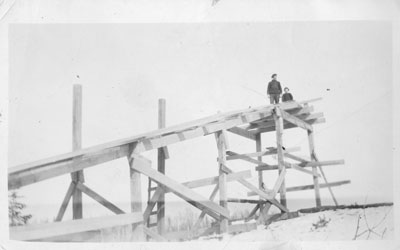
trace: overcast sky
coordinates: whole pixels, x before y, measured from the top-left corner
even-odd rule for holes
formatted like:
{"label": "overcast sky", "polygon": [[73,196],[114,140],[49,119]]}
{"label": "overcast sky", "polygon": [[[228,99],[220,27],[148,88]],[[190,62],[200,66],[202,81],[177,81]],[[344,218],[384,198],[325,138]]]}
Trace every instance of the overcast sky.
{"label": "overcast sky", "polygon": [[[313,104],[317,112],[324,112],[327,122],[316,126],[316,151],[321,160],[345,159],[346,165],[324,167],[330,181],[351,180],[352,184],[333,189],[340,203],[380,202],[392,201],[392,119],[391,24],[386,22],[278,22],[272,23],[150,24],[33,25],[23,24],[11,25],[9,29],[10,72],[9,137],[9,167],[70,151],[72,142],[72,84],[83,84],[83,146],[86,147],[152,130],[157,127],[157,98],[165,98],[167,102],[167,126],[217,113],[266,104],[266,87],[272,73],[277,73],[282,85],[290,88],[296,100],[305,100],[320,97],[324,99]],[[167,175],[181,182],[216,175],[218,171],[216,162],[217,152],[213,135],[170,146],[170,158],[167,163]],[[84,171],[88,186],[112,201],[129,202],[128,164],[125,158]],[[68,186],[69,174],[55,179],[21,188],[28,204],[55,203],[60,204]],[[301,156],[309,152],[305,132],[300,129],[291,129],[284,133],[284,142],[287,147],[302,146]],[[231,151],[251,152],[255,147],[253,143],[229,134]],[[286,186],[312,184],[312,176],[289,171]],[[243,196],[248,191],[238,185],[229,185],[228,196]],[[312,192],[288,193],[288,205],[291,206],[291,199],[313,198]],[[276,143],[273,135],[264,135],[263,146],[272,146]],[[231,165],[235,171],[252,169],[252,165],[235,163]],[[271,172],[266,179],[267,186],[271,186],[278,173]],[[328,190],[322,190],[322,197],[330,203]],[[206,197],[211,192],[210,188],[198,189]],[[155,162],[155,152],[144,153]],[[258,182],[254,171],[251,182]],[[147,178],[142,178],[143,186],[147,186]],[[176,200],[171,194],[167,199]],[[272,163],[274,159],[265,160]]]}

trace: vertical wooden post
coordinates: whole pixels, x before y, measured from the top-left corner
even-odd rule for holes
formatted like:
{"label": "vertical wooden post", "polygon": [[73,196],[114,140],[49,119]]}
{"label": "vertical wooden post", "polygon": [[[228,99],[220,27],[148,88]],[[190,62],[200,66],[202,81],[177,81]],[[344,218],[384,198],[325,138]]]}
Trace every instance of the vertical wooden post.
{"label": "vertical wooden post", "polygon": [[[219,188],[220,206],[227,208],[227,191],[226,178],[226,174],[223,169],[225,164],[226,164],[226,139],[223,131],[219,131],[215,133],[215,135],[217,144],[218,152],[219,175],[218,184]],[[220,233],[223,233],[228,232],[228,219],[221,216],[220,219]]]}
{"label": "vertical wooden post", "polygon": [[[276,132],[277,149],[277,153],[279,172],[279,176],[285,167],[284,165],[283,144],[282,136],[283,134],[283,119],[281,115],[280,109],[277,107],[275,107],[274,112],[274,116]],[[280,188],[280,202],[283,206],[287,207],[286,194],[285,180],[283,180],[283,181]]]}
{"label": "vertical wooden post", "polygon": [[[73,151],[81,149],[82,143],[82,86],[77,84],[73,85],[73,130],[72,128],[73,140],[72,147]],[[80,219],[83,217],[82,198],[82,191],[76,188],[74,191],[72,198],[73,219]],[[71,173],[71,177],[73,182],[77,183],[78,182],[84,182],[83,170]]]}
{"label": "vertical wooden post", "polygon": [[[158,201],[157,204],[157,226],[158,232],[160,235],[164,235],[165,231],[165,193],[163,192],[160,196]],[[166,103],[165,99],[159,99],[158,108],[158,129],[165,128],[166,124]],[[165,154],[163,148],[158,148],[158,171],[164,174],[165,174],[165,158],[166,160]]]}
{"label": "vertical wooden post", "polygon": [[[256,150],[257,152],[261,152],[262,150],[262,144],[261,137],[261,133],[257,133],[259,134],[256,134]],[[263,171],[259,170],[258,173],[258,179],[259,189],[262,190],[263,184]],[[263,203],[260,202],[259,204],[260,212],[260,218],[262,215],[263,207]],[[258,156],[260,157],[257,157],[258,161],[262,161],[262,156]],[[260,201],[262,200],[261,197],[259,197]]]}
{"label": "vertical wooden post", "polygon": [[[137,143],[130,145],[129,152],[127,157],[129,162],[130,170],[130,189],[131,211],[132,213],[137,212],[142,213],[142,203],[141,182],[141,174],[132,168],[137,164],[143,164],[140,161],[132,157],[131,158],[131,154],[135,152],[136,147]],[[143,230],[143,225],[133,225],[132,228],[133,230],[134,240],[141,241],[145,240],[145,236]]]}
{"label": "vertical wooden post", "polygon": [[[313,178],[315,195],[316,202],[316,206],[321,208],[320,188],[319,185],[319,181],[317,176],[314,175],[318,173],[317,166],[313,166],[312,169],[312,170],[314,174]],[[316,161],[315,147],[314,142],[314,135],[313,131],[311,131],[307,130],[308,135],[309,147],[311,159],[312,161]]]}

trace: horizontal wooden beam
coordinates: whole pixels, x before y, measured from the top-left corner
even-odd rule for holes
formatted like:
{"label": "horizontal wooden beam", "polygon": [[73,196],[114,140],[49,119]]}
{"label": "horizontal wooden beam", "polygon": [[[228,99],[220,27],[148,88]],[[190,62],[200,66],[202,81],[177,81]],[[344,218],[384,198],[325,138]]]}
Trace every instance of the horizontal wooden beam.
{"label": "horizontal wooden beam", "polygon": [[[198,194],[187,187],[160,173],[149,166],[146,166],[142,164],[135,164],[132,168],[137,171],[149,177],[153,180],[159,184],[163,185],[170,190],[175,194],[180,197],[192,204],[194,204],[198,207],[204,209],[208,209],[217,214],[221,215],[226,218],[229,218],[229,211],[226,209],[210,201],[206,198]],[[137,157],[134,155],[133,153],[133,157]],[[134,158],[137,159],[142,159],[140,158]]]}
{"label": "horizontal wooden beam", "polygon": [[284,163],[286,168],[291,168],[301,172],[303,172],[317,177],[321,177],[321,175],[317,173],[315,173],[312,171],[305,169],[302,167],[296,164],[285,162]]}
{"label": "horizontal wooden beam", "polygon": [[[300,119],[305,122],[316,119],[325,117],[323,116],[325,115],[321,112],[317,112],[319,113],[302,114],[295,117],[299,119]],[[254,129],[263,129],[268,128],[275,127],[275,125],[274,120],[269,120],[261,123],[258,123],[257,126],[252,126],[254,127],[248,130],[252,132],[256,133],[254,132],[258,131]],[[285,120],[284,123],[284,125],[288,125],[289,124],[297,127],[297,125]]]}
{"label": "horizontal wooden beam", "polygon": [[[325,188],[338,186],[348,184],[352,183],[351,182],[350,180],[347,180],[343,181],[333,182],[327,183],[323,183],[319,184],[320,188]],[[303,186],[287,187],[287,192],[300,191],[314,189],[314,185],[305,185]]]}
{"label": "horizontal wooden beam", "polygon": [[310,162],[312,161],[308,158],[307,160],[305,157],[302,157],[295,155],[292,154],[287,152],[284,152],[284,156],[287,158],[301,162]]}
{"label": "horizontal wooden beam", "polygon": [[228,198],[227,201],[233,203],[250,203],[255,204],[266,203],[266,201],[260,200],[243,199],[235,198]]}
{"label": "horizontal wooden beam", "polygon": [[[186,182],[181,184],[189,188],[197,188],[206,186],[210,185],[214,185],[218,183],[218,176],[213,177],[207,178],[192,181]],[[242,171],[228,174],[227,177],[227,181],[230,182],[235,181],[242,178],[250,178],[251,176],[251,171],[249,170],[244,170],[246,171]],[[167,192],[169,192],[168,189]]]}
{"label": "horizontal wooden beam", "polygon": [[[275,147],[273,150],[267,150],[259,152],[250,153],[240,154],[235,153],[231,151],[227,151],[232,155],[226,157],[227,160],[231,160],[242,159],[245,157],[256,157],[263,156],[276,155],[277,153],[277,151]],[[299,151],[302,149],[299,147],[294,147],[290,148],[287,148],[283,151],[286,152],[292,152]]]}
{"label": "horizontal wooden beam", "polygon": [[[343,181],[334,182],[326,183],[322,183],[320,184],[320,188],[325,188],[338,186],[348,184],[352,183],[351,182],[350,180],[347,180]],[[314,185],[306,185],[302,186],[287,187],[285,192],[290,192],[307,190],[314,189]],[[250,196],[255,196],[258,195],[254,192],[248,192],[247,195]]]}
{"label": "horizontal wooden beam", "polygon": [[281,111],[281,115],[283,119],[297,126],[307,130],[309,131],[313,131],[313,130],[312,126],[307,123],[301,119],[282,110]]}
{"label": "horizontal wooden beam", "polygon": [[85,185],[79,182],[76,185],[76,187],[82,191],[84,193],[108,209],[116,214],[124,214],[125,212],[121,209],[116,206],[94,191],[89,188]]}
{"label": "horizontal wooden beam", "polygon": [[[302,107],[293,109],[289,109],[286,111],[290,114],[297,116],[303,115],[304,118],[304,115],[310,115],[310,113],[314,111],[314,110],[313,106],[309,106],[307,107]],[[245,131],[259,127],[260,125],[264,125],[267,123],[273,122],[274,121],[273,116],[263,119],[259,121],[253,122],[249,125],[243,128]]]}
{"label": "horizontal wooden beam", "polygon": [[243,160],[257,165],[267,166],[271,166],[270,165],[261,161],[257,160],[245,155],[241,155],[235,152],[231,151],[226,151],[226,155],[227,153],[228,157],[232,157],[233,155],[237,159]]}
{"label": "horizontal wooden beam", "polygon": [[242,128],[238,127],[234,127],[229,129],[228,130],[228,131],[237,135],[247,138],[247,139],[256,140],[256,135],[253,133]]}
{"label": "horizontal wooden beam", "polygon": [[10,239],[14,240],[33,241],[42,239],[70,234],[79,233],[93,230],[97,230],[105,228],[141,223],[143,218],[142,213],[128,213],[130,214],[125,214],[92,218],[50,223],[30,225],[24,226],[10,227]]}
{"label": "horizontal wooden beam", "polygon": [[[287,163],[286,166],[288,168],[292,168],[294,164],[295,165],[298,167],[305,168],[305,167],[322,166],[342,165],[346,162],[343,160],[333,160],[329,161],[325,161],[313,162],[315,161],[307,162],[302,162],[297,164]],[[276,170],[279,168],[276,166],[271,165],[269,166],[264,166],[256,167],[256,170],[260,171],[269,170]]]}
{"label": "horizontal wooden beam", "polygon": [[[255,133],[264,133],[268,132],[275,131],[275,127],[274,125],[269,127],[264,128],[260,128],[253,131]],[[311,125],[320,124],[320,123],[324,123],[326,122],[325,118],[315,118],[317,119],[306,120],[307,123]],[[286,122],[285,121],[283,125],[285,130],[286,129],[296,128],[297,126],[294,125],[290,123]]]}

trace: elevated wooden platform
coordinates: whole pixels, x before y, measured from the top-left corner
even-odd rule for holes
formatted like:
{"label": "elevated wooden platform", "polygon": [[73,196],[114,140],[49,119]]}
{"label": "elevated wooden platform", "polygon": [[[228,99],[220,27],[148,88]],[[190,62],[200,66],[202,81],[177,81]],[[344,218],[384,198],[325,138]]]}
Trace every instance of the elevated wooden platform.
{"label": "elevated wooden platform", "polygon": [[[107,226],[107,218],[82,219],[82,194],[87,195],[117,215],[114,220],[110,220],[109,226],[121,223],[125,216],[135,215],[135,221],[126,220],[130,224],[136,224],[132,228],[137,235],[136,239],[143,239],[159,241],[173,240],[171,235],[178,235],[186,239],[194,238],[214,232],[225,232],[232,233],[253,230],[255,224],[247,224],[246,221],[256,218],[259,223],[269,223],[273,217],[286,218],[268,215],[269,208],[274,205],[284,214],[289,214],[286,201],[286,192],[315,189],[316,207],[321,206],[319,188],[327,187],[336,203],[331,187],[349,183],[349,181],[328,183],[321,166],[343,164],[344,160],[328,161],[319,161],[316,156],[313,139],[314,124],[325,122],[324,113],[315,113],[312,103],[321,99],[320,98],[299,102],[290,102],[222,113],[193,121],[165,128],[165,100],[160,100],[159,129],[146,133],[92,147],[80,149],[80,143],[72,152],[33,162],[11,167],[8,172],[8,188],[15,189],[66,174],[71,174],[72,180],[56,218],[57,222],[45,225],[12,228],[11,238],[21,240],[68,239],[65,235]],[[218,176],[180,183],[165,175],[165,162],[170,157],[167,147],[172,144],[212,134],[215,138],[218,151]],[[131,210],[129,215],[84,184],[83,170],[90,167],[126,156],[130,171]],[[190,234],[165,233],[165,194],[171,192],[202,211]],[[310,148],[310,159],[305,159],[294,154],[299,148],[283,148],[282,143],[283,130],[292,128],[300,128],[307,132]],[[255,141],[256,152],[238,153],[230,151],[227,144],[228,131],[245,139]],[[228,209],[228,202],[245,203],[252,203],[256,205],[248,218],[241,218],[245,223],[232,225],[233,220]],[[285,188],[285,178],[290,168],[311,176],[314,185]],[[227,198],[228,182],[238,182],[249,191],[249,195],[258,195],[258,200],[234,197]],[[276,131],[277,145],[266,150],[262,148],[261,133]],[[263,171],[278,170],[278,177],[272,189],[267,189],[263,182]],[[147,206],[142,212],[141,182],[140,175],[146,175],[149,179]],[[249,171],[233,172],[228,165],[231,160],[239,160],[249,164]],[[152,169],[152,162],[141,155],[143,151],[158,150],[158,170]],[[74,221],[61,222],[68,204],[73,199],[73,207]],[[214,184],[214,189],[208,198],[197,194],[193,189]],[[214,227],[207,229],[200,229],[200,223],[205,216],[210,216],[215,222]],[[277,156],[277,165],[270,165],[262,161],[263,157]],[[254,184],[245,179],[251,177],[251,169],[258,172],[258,184]],[[74,98],[74,122],[79,120],[80,111],[75,104],[82,102]],[[156,223],[151,222],[150,217],[157,215]],[[320,185],[319,178],[324,178],[325,183]],[[219,202],[213,202],[218,192]],[[137,221],[137,214],[141,214],[141,218]],[[279,193],[280,201],[275,198]],[[81,129],[78,123],[75,129]],[[73,133],[80,136],[80,131]],[[156,183],[155,188],[150,183]],[[152,230],[155,225],[158,230]],[[139,228],[137,224],[144,225]],[[286,160],[297,161],[295,163]]]}

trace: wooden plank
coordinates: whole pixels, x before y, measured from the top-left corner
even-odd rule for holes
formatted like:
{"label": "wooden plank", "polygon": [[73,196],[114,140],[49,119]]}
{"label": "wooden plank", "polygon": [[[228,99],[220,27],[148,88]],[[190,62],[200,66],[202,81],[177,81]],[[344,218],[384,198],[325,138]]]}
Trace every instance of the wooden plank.
{"label": "wooden plank", "polygon": [[[288,109],[287,112],[292,115],[299,117],[299,116],[304,115],[301,117],[306,117],[311,114],[314,110],[313,106],[309,106],[307,107],[303,107],[292,109]],[[274,126],[274,121],[273,116],[272,116],[265,119],[258,121],[250,123],[250,125],[242,128],[243,129],[246,131],[268,124]]]}
{"label": "wooden plank", "polygon": [[[287,208],[281,205],[280,203],[275,200],[273,195],[272,192],[269,194],[265,192],[269,192],[269,190],[265,190],[263,191],[259,189],[249,182],[243,179],[240,179],[237,181],[250,190],[255,192],[261,197],[269,201],[275,205],[275,206],[284,211],[287,211]],[[230,173],[234,172],[232,170],[225,166],[225,170]]]}
{"label": "wooden plank", "polygon": [[130,153],[128,157],[130,177],[130,194],[131,212],[142,212],[142,203],[141,180],[141,176],[139,171],[136,171],[136,169],[142,167],[146,167],[151,168],[151,161],[148,160],[141,156],[136,154],[137,148],[137,144],[133,144],[130,148]]}
{"label": "wooden plank", "polygon": [[[277,154],[278,162],[278,168],[279,176],[281,176],[281,173],[286,170],[284,170],[285,168],[283,154],[283,146],[282,142],[283,128],[283,119],[281,115],[281,111],[277,106],[274,110],[274,116],[276,131]],[[287,207],[286,194],[285,182],[284,177],[281,183],[279,191],[280,195],[280,203],[285,207]],[[274,194],[276,193],[275,191]]]}
{"label": "wooden plank", "polygon": [[[324,123],[326,122],[325,118],[318,118],[316,119],[306,120],[307,123],[311,125],[317,124]],[[262,133],[270,132],[275,131],[275,127],[273,125],[272,127],[260,128],[253,131],[253,132]],[[284,123],[284,129],[288,129],[295,128],[298,127],[290,123]]]}
{"label": "wooden plank", "polygon": [[71,182],[65,196],[61,206],[59,210],[55,220],[56,222],[61,221],[65,213],[66,209],[73,194],[76,187],[75,183],[71,181]]}
{"label": "wooden plank", "polygon": [[245,220],[245,222],[249,221],[255,217],[257,211],[260,207],[260,203],[256,205],[251,211],[248,216]]}
{"label": "wooden plank", "polygon": [[[336,199],[330,186],[328,186],[328,189],[335,204],[337,206],[339,205]],[[318,167],[325,182],[326,183],[328,183],[328,181],[323,170],[321,166],[318,166]],[[321,188],[321,185],[320,186]]]}
{"label": "wooden plank", "polygon": [[[69,161],[73,158],[78,158],[87,155],[96,154],[100,151],[106,150],[111,150],[115,148],[123,147],[139,141],[145,138],[155,138],[163,135],[167,135],[173,133],[177,133],[180,131],[193,130],[206,124],[219,121],[223,119],[238,117],[242,117],[247,114],[256,113],[250,121],[243,121],[244,124],[260,118],[264,112],[269,112],[274,106],[259,106],[261,107],[232,111],[210,116],[173,126],[164,129],[160,129],[126,138],[90,147],[73,152],[63,154],[15,166],[8,169],[9,174],[11,174],[36,168],[61,162]],[[301,102],[297,102],[281,104],[279,105],[285,110],[297,107],[306,101]],[[257,112],[262,114],[257,115]],[[308,100],[313,102],[314,100]]]}
{"label": "wooden plank", "polygon": [[291,163],[285,162],[284,163],[285,167],[287,168],[291,168],[299,171],[302,172],[312,175],[317,178],[322,176],[318,175],[320,174],[313,172],[315,171],[310,171],[299,166],[299,165]]}
{"label": "wooden plank", "polygon": [[[286,167],[289,168],[290,168],[294,165],[296,165],[298,167],[303,168],[317,166],[327,166],[340,165],[344,164],[344,160],[332,160],[328,161],[310,162],[302,162],[298,164],[288,163],[286,163]],[[270,165],[268,166],[264,166],[256,167],[257,172],[258,171],[271,170],[277,170],[278,168],[278,166],[274,165]],[[316,175],[319,176],[321,175]]]}
{"label": "wooden plank", "polygon": [[[352,183],[351,182],[350,180],[346,180],[344,181],[332,182],[328,183],[324,183],[320,184],[320,188],[325,188],[338,186],[348,184]],[[289,187],[287,188],[287,192],[301,191],[306,190],[314,189],[314,185],[303,185],[305,186],[301,186]]]}
{"label": "wooden plank", "polygon": [[[161,193],[157,202],[157,226],[158,234],[163,235],[165,234],[165,192]],[[158,128],[161,129],[166,127],[166,103],[165,99],[159,99],[158,106]],[[157,168],[160,173],[165,174],[166,155],[166,151],[168,155],[168,152],[166,148],[167,147],[163,147],[158,149],[158,159]]]}
{"label": "wooden plank", "polygon": [[143,230],[145,234],[149,236],[155,240],[159,242],[164,242],[168,241],[167,239],[163,237],[159,234],[146,227],[143,227]]}
{"label": "wooden plank", "polygon": [[[250,125],[246,126],[241,126],[240,128],[244,129],[250,132],[255,132],[256,130],[254,129],[258,129],[271,127],[275,127],[273,116],[260,120],[250,123]],[[325,115],[321,112],[316,112],[318,113],[309,113],[295,114],[291,115],[303,121],[307,122],[307,120],[311,120],[321,118],[325,117],[323,116]],[[294,126],[296,125],[288,121],[284,120],[284,125],[286,125],[290,124]],[[290,110],[287,110],[287,113],[290,114]]]}
{"label": "wooden plank", "polygon": [[262,200],[261,201],[259,200],[244,199],[234,198],[228,198],[227,201],[233,203],[249,203],[253,204],[266,203],[266,201]]}
{"label": "wooden plank", "polygon": [[[216,133],[215,132],[215,137],[217,145],[218,153],[218,158],[219,180],[218,178],[219,196],[220,200],[219,202],[220,206],[226,209],[228,208],[227,197],[227,180],[226,182],[227,176],[223,168],[226,163],[226,148],[227,150],[226,141],[226,137],[225,137],[223,132],[221,131]],[[224,233],[228,231],[228,219],[222,216],[221,215],[220,222],[220,232],[218,233]]]}
{"label": "wooden plank", "polygon": [[[241,159],[244,157],[256,157],[274,155],[276,155],[277,152],[275,147],[274,150],[270,150],[260,151],[262,150],[251,153],[237,154],[232,154],[231,156],[227,156],[227,160],[232,160]],[[302,149],[299,147],[290,147],[292,148],[287,148],[283,151],[286,153],[287,152],[292,152],[299,151]],[[258,159],[260,162],[262,162],[262,160]],[[230,152],[229,150],[228,152]]]}
{"label": "wooden plank", "polygon": [[291,114],[296,116],[304,114],[309,114],[313,112],[314,111],[314,107],[312,106],[302,106],[304,107],[292,110],[288,110],[287,112]]}
{"label": "wooden plank", "polygon": [[232,234],[244,232],[247,232],[258,229],[257,228],[257,224],[255,223],[246,223],[242,224],[238,224],[230,225],[228,228],[228,233]]}
{"label": "wooden plank", "polygon": [[[315,149],[314,138],[314,134],[312,130],[308,130],[307,132],[309,145],[310,155],[310,157],[312,161],[316,161],[316,157],[315,156],[316,154]],[[318,177],[316,177],[315,175],[313,176],[314,188],[316,203],[316,207],[320,207],[321,205],[320,189]],[[314,166],[312,167],[313,173],[317,173],[317,168]]]}
{"label": "wooden plank", "polygon": [[252,140],[256,140],[256,135],[253,133],[239,127],[235,127],[228,129],[228,131],[235,134],[246,138]]}
{"label": "wooden plank", "polygon": [[301,162],[311,162],[311,160],[307,159],[306,158],[297,156],[292,154],[288,152],[286,152],[285,151],[284,156],[287,158],[295,160]]}
{"label": "wooden plank", "polygon": [[13,173],[9,172],[8,185],[9,189],[14,189],[38,182],[58,176],[66,174],[80,170],[100,164],[123,157],[128,155],[128,146],[124,146],[120,148],[107,149],[82,157],[75,158],[68,160],[59,162],[41,167]]}
{"label": "wooden plank", "polygon": [[[65,154],[30,163],[23,164],[8,169],[9,175],[9,188],[13,189],[64,174],[80,170],[95,165],[122,157],[128,154],[129,145],[137,143],[137,153],[162,147],[182,141],[202,136],[206,134],[202,126],[211,121],[217,122],[224,119],[236,119],[236,122],[241,124],[262,119],[271,110],[272,106],[265,106],[258,109],[247,109],[246,112],[230,112],[215,116],[211,118],[206,118],[183,124],[151,132],[128,138],[111,142]],[[218,127],[212,128],[216,131],[208,131],[211,133],[223,129],[228,129],[232,127],[237,126],[232,123],[228,126],[222,123]],[[300,105],[296,102],[282,105],[284,109],[296,108]]]}
{"label": "wooden plank", "polygon": [[269,165],[261,161],[257,160],[254,159],[250,157],[245,155],[241,155],[232,151],[226,151],[227,155],[231,156],[235,156],[237,158],[235,159],[240,159],[257,165],[268,166],[269,166]]}
{"label": "wooden plank", "polygon": [[214,212],[225,217],[225,218],[229,218],[229,211],[210,201],[209,201],[204,197],[196,193],[190,189],[153,169],[150,167],[143,164],[139,164],[135,165],[131,165],[133,169],[151,178],[155,181],[165,186],[178,196],[188,201],[192,201],[200,207],[203,208],[209,209]]}
{"label": "wooden plank", "polygon": [[[307,123],[308,124],[310,120],[312,120],[322,118],[324,117],[324,114],[321,112],[317,112],[319,113],[302,114],[297,116],[293,116],[295,117],[303,122]],[[275,125],[274,120],[266,120],[268,121],[261,122],[247,128],[250,132],[255,132],[256,130],[254,129],[264,129],[273,127],[274,129]],[[290,122],[286,120],[283,121],[284,126],[286,126],[290,125],[294,127],[297,127],[297,125]]]}
{"label": "wooden plank", "polygon": [[[218,183],[218,176],[214,176],[216,177],[205,178],[197,180],[186,182],[181,184],[189,188],[197,188],[206,186],[210,185],[214,185]],[[228,182],[236,181],[239,179],[246,178],[250,178],[251,176],[251,171],[249,170],[244,170],[246,171],[241,171],[233,173],[227,175],[227,179],[225,180]],[[168,189],[167,192],[171,192]]]}
{"label": "wooden plank", "polygon": [[125,212],[121,209],[116,206],[94,191],[83,184],[78,182],[76,185],[77,189],[78,188],[87,195],[92,198],[99,203],[108,209],[116,214],[124,214]]}
{"label": "wooden plank", "polygon": [[282,168],[282,170],[281,170],[278,178],[273,188],[274,197],[278,192],[280,189],[281,191],[281,187],[284,182],[285,177],[286,173],[286,168]]}
{"label": "wooden plank", "polygon": [[[265,189],[264,188],[263,176],[263,172],[262,171],[258,171],[258,188],[261,190]],[[262,148],[262,141],[261,134],[257,134],[256,141],[256,152],[260,152]],[[262,155],[257,155],[257,161],[262,162]],[[262,202],[260,202],[260,211],[263,209],[264,205]],[[260,201],[262,200],[260,196],[259,198],[259,202]],[[261,166],[264,164],[261,164],[257,166]],[[250,157],[249,155],[248,157]]]}
{"label": "wooden plank", "polygon": [[260,214],[258,218],[257,219],[257,223],[260,224],[264,224],[264,222],[268,217],[268,211],[269,211],[271,207],[271,203],[267,203],[261,210],[260,208]]}
{"label": "wooden plank", "polygon": [[283,119],[299,127],[300,127],[309,131],[313,131],[313,127],[301,119],[282,110],[281,109],[281,114]]}
{"label": "wooden plank", "polygon": [[[327,188],[344,185],[346,184],[350,184],[351,182],[350,180],[346,180],[344,181],[332,182],[328,183],[324,183],[320,184],[320,188]],[[291,192],[307,190],[314,189],[314,185],[303,185],[305,186],[301,186],[287,187],[286,190],[287,192]],[[254,192],[248,192],[247,196],[255,196],[258,195]]]}
{"label": "wooden plank", "polygon": [[143,218],[142,213],[128,213],[130,214],[125,214],[92,218],[50,223],[43,224],[39,224],[24,226],[10,227],[10,239],[15,240],[22,240],[27,241],[38,240],[44,238],[54,237],[59,236],[70,234],[83,232],[105,228],[141,223]]}
{"label": "wooden plank", "polygon": [[[73,104],[72,141],[72,151],[80,150],[82,147],[82,86],[77,84],[73,84]],[[83,217],[82,196],[82,191],[78,189],[74,189],[74,192],[72,196],[72,209],[73,219],[80,219]],[[79,170],[79,171],[71,173],[71,177],[72,181],[77,183],[84,182],[84,177],[83,170]]]}
{"label": "wooden plank", "polygon": [[276,214],[269,216],[269,218],[265,221],[265,225],[268,225],[272,223],[273,222],[284,220],[286,220],[299,217],[299,212],[297,211],[293,211],[295,212],[290,212],[286,213]]}
{"label": "wooden plank", "polygon": [[[251,190],[258,193],[260,197],[261,197],[267,200],[271,199],[274,197],[273,195],[268,193],[269,191],[270,190],[265,190],[265,192],[259,189],[255,186],[249,182],[243,179],[238,179],[237,181],[250,190]],[[223,168],[229,173],[233,173],[233,171],[226,166]]]}
{"label": "wooden plank", "polygon": [[156,203],[158,200],[161,194],[164,193],[164,189],[161,187],[157,187],[156,191],[153,194],[150,201],[148,201],[148,204],[143,214],[143,220],[146,221],[148,220],[151,213],[152,213],[154,206],[155,208]]}

